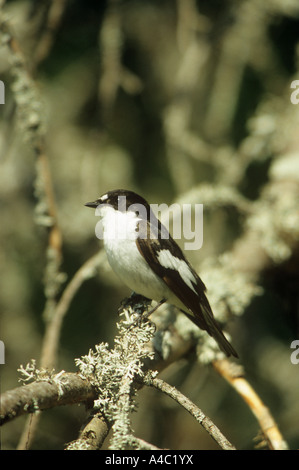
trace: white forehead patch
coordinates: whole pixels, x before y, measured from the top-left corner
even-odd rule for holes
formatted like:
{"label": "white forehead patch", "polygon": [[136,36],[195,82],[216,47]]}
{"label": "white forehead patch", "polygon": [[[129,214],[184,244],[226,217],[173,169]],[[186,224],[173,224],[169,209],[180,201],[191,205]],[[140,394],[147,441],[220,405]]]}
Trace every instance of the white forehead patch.
{"label": "white forehead patch", "polygon": [[197,294],[192,282],[196,285],[196,279],[189,267],[187,263],[183,260],[178,258],[171,254],[169,250],[165,249],[159,252],[157,256],[159,262],[163,267],[172,269],[178,271],[183,281]]}
{"label": "white forehead patch", "polygon": [[108,199],[108,194],[104,194],[103,197],[102,195],[100,199],[103,201],[107,199]]}

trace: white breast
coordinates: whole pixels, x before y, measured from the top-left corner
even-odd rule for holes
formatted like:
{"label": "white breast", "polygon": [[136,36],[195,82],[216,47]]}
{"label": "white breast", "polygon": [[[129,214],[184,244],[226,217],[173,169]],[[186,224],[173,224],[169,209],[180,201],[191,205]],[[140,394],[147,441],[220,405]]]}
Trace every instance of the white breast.
{"label": "white breast", "polygon": [[137,233],[135,229],[138,219],[134,212],[123,213],[105,206],[103,217],[103,231],[104,246],[109,263],[114,271],[129,288],[134,291],[151,299],[159,301],[163,298],[169,297],[168,289],[164,282],[150,269],[147,263],[137,248],[136,241]]}

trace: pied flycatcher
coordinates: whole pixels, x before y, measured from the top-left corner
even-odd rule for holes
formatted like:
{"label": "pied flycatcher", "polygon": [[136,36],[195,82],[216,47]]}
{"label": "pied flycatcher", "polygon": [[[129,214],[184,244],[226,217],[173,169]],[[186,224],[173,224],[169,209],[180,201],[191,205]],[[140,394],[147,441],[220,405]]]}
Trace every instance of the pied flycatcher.
{"label": "pied flycatcher", "polygon": [[108,192],[93,202],[89,202],[84,205],[93,208],[97,208],[96,215],[101,216],[103,242],[109,263],[115,272],[130,289],[148,298],[159,302],[159,307],[162,303],[167,302],[179,308],[189,319],[215,339],[222,351],[228,356],[232,355],[238,357],[237,353],[222,332],[216,321],[205,293],[206,287],[185,257],[181,249],[172,238],[165,227],[155,216],[149,204],[139,195],[131,191],[118,189]]}

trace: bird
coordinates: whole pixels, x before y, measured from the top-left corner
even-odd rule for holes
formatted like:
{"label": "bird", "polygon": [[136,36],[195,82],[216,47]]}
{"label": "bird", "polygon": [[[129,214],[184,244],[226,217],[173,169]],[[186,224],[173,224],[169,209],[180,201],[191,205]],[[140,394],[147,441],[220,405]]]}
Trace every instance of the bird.
{"label": "bird", "polygon": [[171,236],[166,228],[155,215],[149,203],[141,196],[134,191],[123,189],[115,189],[107,192],[94,201],[85,203],[85,206],[96,209],[96,215],[100,215],[101,221],[103,244],[110,266],[122,281],[128,287],[134,292],[158,303],[157,308],[165,302],[178,308],[199,328],[206,331],[218,344],[219,348],[228,356],[238,357],[237,353],[225,336],[214,317],[211,307],[206,295],[206,286],[185,256],[181,249]]}

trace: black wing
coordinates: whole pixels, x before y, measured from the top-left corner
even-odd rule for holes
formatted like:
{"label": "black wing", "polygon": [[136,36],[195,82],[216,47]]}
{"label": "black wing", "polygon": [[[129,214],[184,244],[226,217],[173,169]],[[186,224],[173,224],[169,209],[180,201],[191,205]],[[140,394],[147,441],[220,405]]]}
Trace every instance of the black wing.
{"label": "black wing", "polygon": [[[181,249],[171,237],[164,226],[156,218],[157,222],[154,228],[148,221],[140,220],[138,227],[139,236],[136,241],[137,246],[140,252],[151,268],[165,283],[168,287],[186,307],[187,311],[183,311],[188,317],[192,321],[200,328],[207,331],[217,342],[219,346],[228,356],[232,355],[238,357],[237,353],[225,337],[215,319],[212,310],[205,294],[206,288],[204,284],[190,264],[186,259]],[[159,254],[165,250],[169,252],[167,267],[163,266],[159,260]],[[184,271],[189,275],[185,282],[177,268],[177,263],[179,259],[183,263]],[[149,244],[147,239],[151,239]]]}

